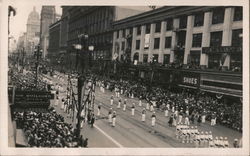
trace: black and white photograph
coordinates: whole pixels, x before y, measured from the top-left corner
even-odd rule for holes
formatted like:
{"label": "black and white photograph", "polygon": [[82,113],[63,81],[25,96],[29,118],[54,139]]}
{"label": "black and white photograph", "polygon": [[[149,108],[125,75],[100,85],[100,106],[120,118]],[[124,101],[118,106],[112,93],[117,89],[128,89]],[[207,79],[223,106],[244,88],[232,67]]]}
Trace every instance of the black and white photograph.
{"label": "black and white photograph", "polygon": [[2,147],[11,154],[40,155],[46,154],[79,155],[115,155],[149,155],[189,155],[197,153],[208,155],[249,155],[249,18],[249,2],[244,0],[230,3],[214,1],[208,2],[179,3],[174,1],[162,3],[145,3],[133,5],[129,2],[125,3],[90,3],[79,1],[60,3],[35,2],[24,0],[14,1],[2,1],[1,17],[6,23],[1,25],[1,35],[5,41],[1,42],[5,47],[1,53],[1,75],[7,75],[1,77],[1,103],[1,117],[5,115],[1,129],[6,132],[1,134],[3,140]]}

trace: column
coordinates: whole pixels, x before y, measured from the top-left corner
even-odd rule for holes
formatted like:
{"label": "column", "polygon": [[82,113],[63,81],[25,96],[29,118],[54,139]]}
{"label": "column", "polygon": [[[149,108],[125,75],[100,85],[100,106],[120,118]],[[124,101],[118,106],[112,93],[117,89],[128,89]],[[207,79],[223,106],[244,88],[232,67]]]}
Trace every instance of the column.
{"label": "column", "polygon": [[163,54],[165,42],[165,38],[166,28],[166,21],[162,21],[161,24],[161,28],[160,41],[159,56],[158,62],[161,63],[163,63]]}
{"label": "column", "polygon": [[190,51],[192,47],[193,33],[194,17],[195,16],[191,15],[189,17],[188,15],[187,24],[187,29],[185,42],[185,46],[184,59],[184,65],[187,65],[188,61],[188,56],[190,55]]}
{"label": "column", "polygon": [[[209,47],[210,45],[210,28],[212,21],[212,12],[206,12],[204,16],[204,24],[203,28],[202,41],[202,47]],[[207,54],[203,54],[202,52],[200,59],[200,64],[202,68],[204,68],[208,66],[208,56]]]}
{"label": "column", "polygon": [[150,41],[149,50],[148,57],[148,61],[149,63],[152,59],[152,52],[154,48],[154,39],[155,27],[155,23],[152,23],[150,29]]}
{"label": "column", "polygon": [[115,51],[116,49],[115,45],[116,41],[116,37],[117,33],[118,32],[114,31],[113,36],[113,41],[112,54],[112,60],[114,56],[114,54],[117,52]]}
{"label": "column", "polygon": [[[224,16],[223,31],[222,42],[222,46],[231,46],[232,38],[232,31],[233,15],[233,8],[227,8],[226,7]],[[223,54],[227,56],[225,56],[225,60],[223,64],[223,69],[229,69],[230,67],[230,55],[228,54]]]}
{"label": "column", "polygon": [[141,28],[141,31],[140,44],[139,58],[139,62],[143,62],[143,55],[144,51],[145,37],[146,27],[144,24]]}
{"label": "column", "polygon": [[133,56],[135,49],[136,43],[137,29],[136,27],[133,27],[133,32],[132,41],[131,54],[131,61],[133,61]]}
{"label": "column", "polygon": [[121,59],[122,49],[122,40],[121,35],[122,37],[122,31],[124,30],[119,30],[119,36],[118,40],[119,46],[119,54],[118,52],[119,56],[119,61]]}
{"label": "column", "polygon": [[[174,50],[177,44],[177,38],[176,31],[172,31],[172,39],[171,44],[170,59],[170,63],[173,63],[175,60],[175,51]],[[177,18],[173,20],[173,29],[178,29],[179,27],[179,21],[181,21]]]}

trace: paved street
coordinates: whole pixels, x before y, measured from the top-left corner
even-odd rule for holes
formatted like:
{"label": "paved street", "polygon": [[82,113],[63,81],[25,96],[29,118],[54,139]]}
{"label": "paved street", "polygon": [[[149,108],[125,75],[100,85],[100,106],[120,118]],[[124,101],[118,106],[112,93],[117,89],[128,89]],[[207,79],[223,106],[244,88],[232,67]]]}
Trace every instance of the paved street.
{"label": "paved street", "polygon": [[[101,116],[97,117],[94,128],[90,128],[90,125],[85,124],[81,132],[83,136],[89,138],[89,147],[194,147],[194,144],[184,144],[175,138],[175,127],[169,127],[167,123],[169,118],[164,116],[164,112],[156,110],[156,125],[153,129],[151,126],[151,118],[152,112],[147,111],[146,116],[146,123],[141,122],[141,113],[144,106],[145,108],[145,100],[142,107],[138,107],[138,98],[133,99],[127,98],[127,109],[125,113],[122,109],[123,103],[120,109],[117,109],[118,98],[114,98],[114,104],[112,107],[117,113],[117,121],[115,127],[111,127],[108,122],[107,115],[110,108],[110,98],[114,93],[106,90],[105,93],[100,92],[99,87],[96,87],[95,114],[97,114],[97,104],[102,103],[101,112]],[[214,137],[219,136],[228,137],[230,144],[230,148],[232,145],[233,139],[237,138],[241,138],[242,134],[238,132],[223,126],[217,125],[213,127],[210,126],[208,122],[197,127],[201,131],[212,131]],[[59,83],[63,85],[63,89],[66,90],[67,78],[61,79],[61,81],[54,77],[52,80],[54,84]],[[59,104],[56,108],[57,112],[63,115],[68,123],[72,123],[72,119],[68,118],[66,114],[60,109],[61,100]],[[131,108],[133,101],[136,105],[135,110],[135,116],[131,116]],[[60,92],[60,97],[65,97],[65,93]],[[54,103],[53,99],[51,104]],[[124,99],[123,95],[121,99]]]}

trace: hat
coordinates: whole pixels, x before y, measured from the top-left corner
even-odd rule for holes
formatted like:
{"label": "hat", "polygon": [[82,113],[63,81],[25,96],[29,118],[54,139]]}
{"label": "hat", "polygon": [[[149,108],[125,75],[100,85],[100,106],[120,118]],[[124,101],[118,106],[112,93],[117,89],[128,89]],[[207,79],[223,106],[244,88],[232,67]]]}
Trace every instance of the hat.
{"label": "hat", "polygon": [[220,139],[221,140],[224,138],[221,136]]}
{"label": "hat", "polygon": [[215,139],[218,139],[218,137],[215,137]]}
{"label": "hat", "polygon": [[225,140],[227,140],[227,137],[224,137]]}
{"label": "hat", "polygon": [[213,132],[209,131],[210,134],[213,134],[211,133]]}

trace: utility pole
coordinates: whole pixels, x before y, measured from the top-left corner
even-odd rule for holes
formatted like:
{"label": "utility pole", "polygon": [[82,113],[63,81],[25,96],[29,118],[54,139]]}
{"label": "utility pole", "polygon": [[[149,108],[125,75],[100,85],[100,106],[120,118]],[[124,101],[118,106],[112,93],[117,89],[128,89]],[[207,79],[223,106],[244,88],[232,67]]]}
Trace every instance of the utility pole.
{"label": "utility pole", "polygon": [[35,50],[36,64],[36,68],[35,66],[36,70],[36,78],[35,76],[36,84],[36,88],[38,84],[38,80],[39,66],[39,58],[41,57],[42,53],[42,49],[40,49],[40,44],[38,44],[36,49]]}

